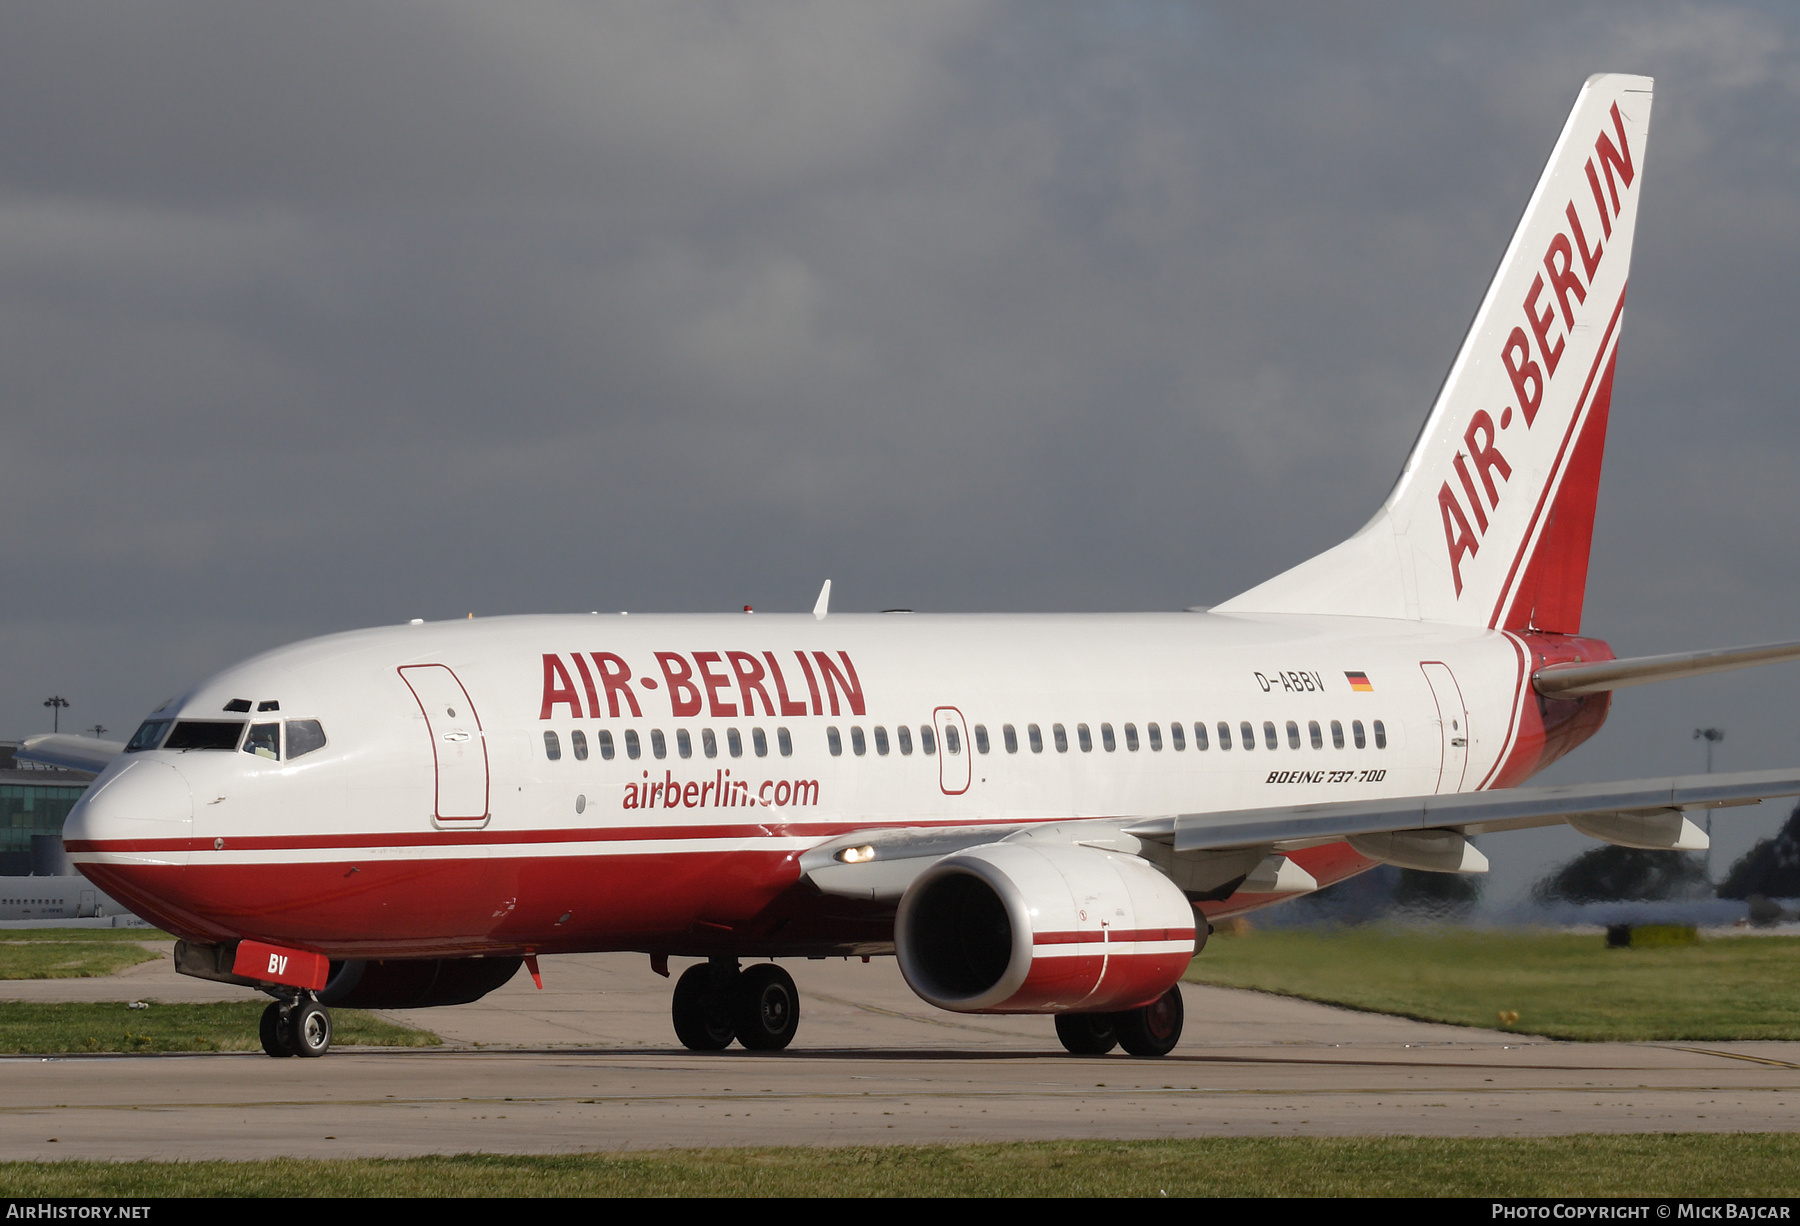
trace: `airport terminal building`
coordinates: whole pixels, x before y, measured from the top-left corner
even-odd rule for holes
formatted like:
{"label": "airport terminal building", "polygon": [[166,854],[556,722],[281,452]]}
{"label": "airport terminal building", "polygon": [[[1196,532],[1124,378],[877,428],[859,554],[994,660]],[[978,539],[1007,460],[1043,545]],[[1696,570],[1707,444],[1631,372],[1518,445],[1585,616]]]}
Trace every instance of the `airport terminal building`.
{"label": "airport terminal building", "polygon": [[0,742],[0,876],[55,875],[65,871],[60,842],[64,819],[95,776],[91,773],[19,762],[15,757],[17,742]]}
{"label": "airport terminal building", "polygon": [[17,742],[0,742],[0,925],[105,920],[136,922],[122,906],[99,890],[68,863],[60,836],[65,818],[95,777],[92,773],[17,761]]}

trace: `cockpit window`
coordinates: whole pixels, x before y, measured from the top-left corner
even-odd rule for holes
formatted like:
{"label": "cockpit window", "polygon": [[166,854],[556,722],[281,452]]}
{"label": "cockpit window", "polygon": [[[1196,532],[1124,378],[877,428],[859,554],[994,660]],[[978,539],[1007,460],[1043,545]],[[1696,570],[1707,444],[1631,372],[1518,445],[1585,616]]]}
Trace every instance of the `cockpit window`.
{"label": "cockpit window", "polygon": [[125,752],[132,753],[156,749],[174,721],[166,719],[161,720],[151,719],[144,722],[134,734],[126,746]]}
{"label": "cockpit window", "polygon": [[252,724],[243,744],[243,751],[271,760],[279,760],[279,739],[280,725],[276,723]]}
{"label": "cockpit window", "polygon": [[176,723],[163,748],[171,750],[235,750],[245,726],[244,722],[182,720]]}
{"label": "cockpit window", "polygon": [[290,760],[295,759],[321,748],[327,743],[320,722],[315,720],[288,720],[287,725],[287,755]]}

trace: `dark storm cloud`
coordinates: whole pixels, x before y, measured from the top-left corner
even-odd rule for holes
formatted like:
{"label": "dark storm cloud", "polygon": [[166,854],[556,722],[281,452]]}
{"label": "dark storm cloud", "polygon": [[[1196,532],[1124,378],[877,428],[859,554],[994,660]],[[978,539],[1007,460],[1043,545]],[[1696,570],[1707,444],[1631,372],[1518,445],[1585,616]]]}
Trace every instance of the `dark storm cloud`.
{"label": "dark storm cloud", "polygon": [[[14,576],[0,601],[11,735],[34,731],[43,694],[68,692],[74,721],[122,727],[169,693],[248,652],[311,633],[407,617],[591,608],[804,608],[829,574],[838,608],[1155,609],[1219,600],[1340,539],[1368,517],[1392,480],[1583,78],[1600,69],[1655,74],[1658,94],[1590,588],[1588,625],[1628,652],[1795,636],[1793,289],[1799,256],[1795,18],[1757,5],[1427,6],[446,4],[272,6],[151,4],[10,6],[0,23],[0,381],[8,406],[0,485]],[[1794,760],[1791,677],[1627,699],[1580,769],[1598,775],[1659,770],[1709,702],[1751,766]]]}

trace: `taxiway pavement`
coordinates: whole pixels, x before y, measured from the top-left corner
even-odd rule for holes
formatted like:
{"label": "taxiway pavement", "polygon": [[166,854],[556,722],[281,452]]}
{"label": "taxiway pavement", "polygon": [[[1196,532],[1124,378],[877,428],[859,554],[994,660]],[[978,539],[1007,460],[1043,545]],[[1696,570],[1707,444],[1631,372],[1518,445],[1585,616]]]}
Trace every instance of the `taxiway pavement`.
{"label": "taxiway pavement", "polygon": [[[0,1058],[0,1149],[15,1159],[233,1159],[282,1156],[389,1156],[476,1151],[540,1153],[720,1145],[833,1145],[1073,1138],[1121,1139],[1229,1135],[1554,1135],[1580,1132],[1794,1130],[1800,1117],[1800,1044],[1575,1044],[1370,1015],[1270,995],[1186,985],[1187,1030],[1181,1047],[1162,1061],[1063,1054],[1047,1017],[959,1017],[934,1010],[910,994],[891,959],[786,963],[802,990],[802,1020],[794,1046],[780,1055],[690,1054],[674,1043],[668,1016],[669,985],[639,955],[546,957],[541,993],[525,974],[475,1005],[385,1015],[437,1031],[447,1047],[403,1052],[338,1048],[323,1060],[272,1060],[260,1054]],[[166,958],[106,979],[0,983],[1,999],[163,1000],[243,999],[242,991],[175,976]]]}

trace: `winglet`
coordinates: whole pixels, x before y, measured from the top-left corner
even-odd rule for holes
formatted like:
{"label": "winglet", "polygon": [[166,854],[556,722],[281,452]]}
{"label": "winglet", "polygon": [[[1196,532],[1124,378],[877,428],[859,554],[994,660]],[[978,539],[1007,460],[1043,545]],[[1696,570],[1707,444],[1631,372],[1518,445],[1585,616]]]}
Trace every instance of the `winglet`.
{"label": "winglet", "polygon": [[827,616],[831,589],[831,582],[828,578],[824,583],[813,609],[813,615],[815,619],[822,620]]}

